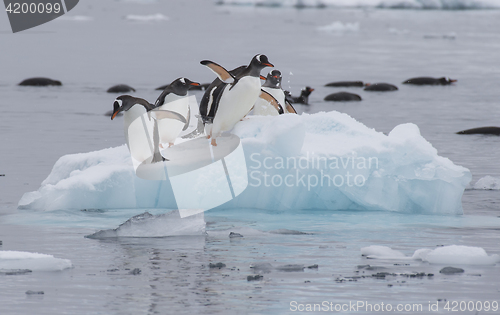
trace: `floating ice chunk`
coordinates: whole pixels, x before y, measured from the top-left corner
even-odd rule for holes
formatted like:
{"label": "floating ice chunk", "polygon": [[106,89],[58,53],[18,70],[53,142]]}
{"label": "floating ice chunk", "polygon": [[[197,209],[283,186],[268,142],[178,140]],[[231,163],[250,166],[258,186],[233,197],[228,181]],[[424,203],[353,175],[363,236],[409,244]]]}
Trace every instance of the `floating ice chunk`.
{"label": "floating ice chunk", "polygon": [[402,252],[395,250],[391,249],[390,247],[377,245],[373,245],[371,246],[365,247],[361,249],[361,252],[362,256],[366,256],[367,258],[374,259],[409,259]]}
{"label": "floating ice chunk", "polygon": [[[471,178],[470,170],[454,164],[449,159],[438,156],[436,149],[420,135],[418,127],[413,124],[398,125],[387,135],[375,131],[358,122],[348,115],[333,111],[326,113],[251,117],[238,123],[232,131],[241,139],[248,171],[248,186],[239,196],[217,208],[234,209],[267,209],[280,210],[303,209],[342,210],[381,210],[411,213],[447,214],[463,214],[461,197]],[[63,156],[57,161],[48,177],[37,191],[25,194],[19,202],[20,209],[48,210],[75,209],[177,209],[170,181],[142,180],[135,175],[130,156],[126,145],[94,152]],[[193,195],[200,193],[194,187],[202,188],[219,179],[208,176],[191,187]],[[234,180],[233,187],[241,184]]]}
{"label": "floating ice chunk", "polygon": [[36,253],[16,251],[0,251],[0,270],[9,270],[28,269],[32,271],[58,271],[73,267],[70,260],[57,258],[51,255]]}
{"label": "floating ice chunk", "polygon": [[158,14],[148,15],[127,15],[125,18],[125,19],[133,21],[142,22],[151,22],[166,21],[170,19],[166,16],[160,13],[156,13]]}
{"label": "floating ice chunk", "polygon": [[432,264],[447,264],[470,265],[493,265],[500,262],[500,256],[496,254],[489,256],[483,248],[457,245],[451,245],[437,248],[429,252],[425,255],[421,255],[423,261],[427,261]]}
{"label": "floating ice chunk", "polygon": [[185,218],[181,218],[178,210],[164,214],[154,215],[147,212],[133,217],[122,224],[117,229],[102,230],[85,237],[95,239],[122,237],[161,237],[170,236],[193,235],[205,235],[205,222],[203,212]]}
{"label": "floating ice chunk", "polygon": [[496,178],[488,175],[488,176],[483,177],[477,181],[473,187],[473,189],[480,190],[500,190],[500,178]]}
{"label": "floating ice chunk", "polygon": [[327,32],[354,32],[359,30],[359,24],[358,22],[352,23],[343,23],[339,21],[336,21],[331,24],[324,26],[318,27],[317,30]]}
{"label": "floating ice chunk", "polygon": [[426,261],[432,264],[447,264],[470,265],[493,265],[500,262],[500,255],[494,254],[489,256],[483,248],[457,245],[454,245],[439,247],[435,249],[427,249],[425,248],[416,250],[411,257],[406,256],[402,253],[385,246],[372,245],[361,249],[361,255],[374,259],[395,259],[406,260],[410,259]]}
{"label": "floating ice chunk", "polygon": [[93,18],[89,16],[77,15],[67,16],[65,15],[60,17],[56,20],[64,20],[69,21],[82,22],[89,21],[93,20]]}

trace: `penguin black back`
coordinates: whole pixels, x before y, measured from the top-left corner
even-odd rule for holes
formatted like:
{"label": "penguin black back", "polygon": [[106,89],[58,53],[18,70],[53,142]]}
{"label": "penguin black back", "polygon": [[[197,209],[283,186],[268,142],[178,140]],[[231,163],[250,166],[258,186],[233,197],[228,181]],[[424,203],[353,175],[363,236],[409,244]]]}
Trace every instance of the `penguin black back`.
{"label": "penguin black back", "polygon": [[190,86],[199,86],[200,84],[196,82],[194,82],[186,78],[178,78],[171,83],[167,86],[165,88],[158,98],[157,99],[155,103],[155,107],[158,107],[164,104],[166,96],[172,93],[179,96],[186,96],[188,92]]}

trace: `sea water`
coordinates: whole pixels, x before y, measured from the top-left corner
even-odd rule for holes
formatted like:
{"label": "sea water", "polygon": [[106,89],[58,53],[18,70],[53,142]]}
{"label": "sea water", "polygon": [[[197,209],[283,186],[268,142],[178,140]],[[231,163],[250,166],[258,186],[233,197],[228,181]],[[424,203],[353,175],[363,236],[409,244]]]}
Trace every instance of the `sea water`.
{"label": "sea water", "polygon": [[[41,212],[17,210],[17,204],[24,193],[37,190],[59,156],[114,147],[124,143],[121,120],[113,121],[103,114],[111,108],[115,95],[104,93],[111,85],[125,83],[137,88],[136,96],[154,101],[159,93],[153,89],[183,75],[197,82],[210,82],[214,75],[198,63],[207,58],[231,69],[248,62],[256,53],[265,53],[283,74],[283,86],[295,95],[306,85],[316,88],[310,98],[310,106],[296,106],[299,113],[335,110],[347,113],[366,125],[386,134],[399,123],[417,123],[423,136],[444,156],[472,171],[472,184],[485,176],[500,177],[498,137],[454,134],[460,130],[482,126],[499,125],[498,97],[500,33],[500,10],[415,10],[381,9],[372,6],[311,8],[214,5],[212,1],[88,1],[80,3],[69,16],[19,34],[11,34],[6,16],[0,14],[1,69],[0,82],[2,118],[0,144],[0,193],[0,250],[37,252],[72,261],[73,268],[60,271],[1,276],[0,314],[289,314],[295,305],[319,304],[325,301],[342,304],[364,301],[374,304],[421,304],[424,309],[404,313],[425,314],[431,304],[438,303],[438,313],[449,313],[445,308],[449,301],[499,301],[499,266],[455,265],[465,272],[451,276],[438,273],[445,266],[416,261],[372,260],[361,256],[361,248],[380,244],[411,256],[415,250],[453,244],[484,248],[488,254],[499,254],[499,190],[466,190],[463,198],[464,216],[414,215],[386,212],[340,211],[277,211],[249,209],[210,211],[205,213],[207,236],[152,238],[88,239],[83,237],[102,229],[112,229],[145,210],[158,215],[162,210],[140,209],[111,210],[99,209]],[[343,80],[361,80],[372,83],[385,82],[398,85],[399,92],[371,93],[354,88],[326,88],[325,83]],[[448,76],[459,81],[453,86],[414,87],[399,84],[414,76]],[[33,88],[16,86],[22,79],[42,75],[63,81],[63,87]],[[364,99],[358,103],[324,103],[323,96],[342,90],[357,93]],[[43,295],[26,295],[27,290],[44,291]],[[261,280],[247,281],[247,276],[263,275]],[[220,269],[208,266],[220,262],[227,266]],[[229,239],[230,231],[244,236]],[[476,314],[476,310],[466,310],[462,314]],[[426,273],[425,277],[410,276],[416,273]],[[388,276],[372,276],[385,271]]]}

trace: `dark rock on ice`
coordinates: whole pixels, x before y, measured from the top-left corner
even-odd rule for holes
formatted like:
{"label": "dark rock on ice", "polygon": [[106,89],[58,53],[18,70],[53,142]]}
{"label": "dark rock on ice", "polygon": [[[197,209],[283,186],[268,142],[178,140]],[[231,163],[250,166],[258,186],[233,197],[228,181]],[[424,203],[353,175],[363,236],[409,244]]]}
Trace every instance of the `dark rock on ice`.
{"label": "dark rock on ice", "polygon": [[220,262],[215,264],[211,263],[209,264],[209,268],[212,269],[218,268],[219,269],[226,267],[226,265],[224,263]]}
{"label": "dark rock on ice", "polygon": [[358,95],[353,93],[345,92],[337,92],[339,93],[335,93],[327,95],[324,99],[326,101],[360,101],[363,99]]}
{"label": "dark rock on ice", "polygon": [[491,127],[482,127],[464,130],[457,132],[457,134],[474,134],[493,135],[500,135],[500,127],[495,127],[489,126]]}
{"label": "dark rock on ice", "polygon": [[306,268],[311,269],[317,269],[320,267],[316,264],[309,266]]}
{"label": "dark rock on ice", "polygon": [[48,78],[40,77],[36,77],[34,78],[30,78],[24,80],[17,85],[21,86],[60,86],[62,85],[61,81],[53,80]]}
{"label": "dark rock on ice", "polygon": [[452,267],[445,267],[439,271],[442,273],[446,275],[448,275],[462,273],[464,272],[464,269]]}
{"label": "dark rock on ice", "polygon": [[415,77],[417,78],[412,78],[402,82],[403,84],[422,85],[449,85],[457,81],[446,77],[437,78],[429,77]]}
{"label": "dark rock on ice", "polygon": [[263,276],[261,275],[250,276],[252,275],[248,276],[247,277],[247,281],[257,281],[263,279]]}
{"label": "dark rock on ice", "polygon": [[107,91],[107,93],[123,93],[134,92],[137,91],[133,88],[127,85],[123,84],[119,84],[109,88]]}
{"label": "dark rock on ice", "polygon": [[26,269],[11,269],[9,270],[0,270],[0,274],[7,275],[22,275],[27,274],[32,272],[32,270]]}
{"label": "dark rock on ice", "polygon": [[134,275],[138,275],[142,272],[141,269],[137,268],[135,268],[129,272],[129,274]]}
{"label": "dark rock on ice", "polygon": [[249,267],[253,269],[257,272],[262,272],[267,273],[271,272],[274,268],[270,263],[257,263],[252,265]]}
{"label": "dark rock on ice", "polygon": [[394,91],[399,89],[394,85],[386,83],[375,83],[377,84],[372,84],[364,88],[365,91]]}
{"label": "dark rock on ice", "polygon": [[44,291],[35,291],[29,290],[25,292],[25,294],[30,295],[43,295],[44,293]]}
{"label": "dark rock on ice", "polygon": [[229,237],[232,238],[242,238],[243,236],[242,234],[233,232],[230,232]]}

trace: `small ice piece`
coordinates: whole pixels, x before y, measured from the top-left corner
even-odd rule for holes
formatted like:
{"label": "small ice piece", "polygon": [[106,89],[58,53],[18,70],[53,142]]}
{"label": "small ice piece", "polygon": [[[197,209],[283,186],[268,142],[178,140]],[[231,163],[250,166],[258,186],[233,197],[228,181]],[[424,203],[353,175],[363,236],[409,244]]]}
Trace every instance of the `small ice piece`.
{"label": "small ice piece", "polygon": [[4,269],[11,270],[28,269],[32,271],[58,271],[73,267],[70,260],[66,259],[55,258],[54,256],[45,254],[16,251],[0,251],[0,270]]}
{"label": "small ice piece", "polygon": [[181,218],[178,209],[165,214],[153,215],[148,212],[134,216],[122,224],[117,229],[102,230],[85,237],[95,239],[123,237],[160,237],[169,236],[192,235],[205,235],[205,222],[203,212],[186,218]]}
{"label": "small ice piece", "polygon": [[358,22],[352,23],[343,23],[339,21],[336,21],[328,25],[319,27],[317,29],[318,31],[329,32],[354,32],[359,30],[359,24]]}
{"label": "small ice piece", "polygon": [[477,181],[473,187],[473,189],[480,190],[500,190],[500,178],[496,178],[488,175],[488,176],[483,177]]}
{"label": "small ice piece", "polygon": [[496,254],[490,255],[481,247],[474,247],[458,245],[453,245],[436,248],[422,257],[424,261],[427,261],[432,264],[448,264],[471,265],[494,265],[500,261],[500,256]]}
{"label": "small ice piece", "polygon": [[148,15],[127,15],[125,18],[125,19],[138,22],[153,22],[166,21],[170,19],[166,16],[160,13],[156,13],[158,14]]}
{"label": "small ice piece", "polygon": [[374,259],[409,259],[404,254],[398,251],[392,249],[386,246],[374,245],[366,247],[362,248],[361,247],[361,252],[362,256],[367,256],[367,258]]}

